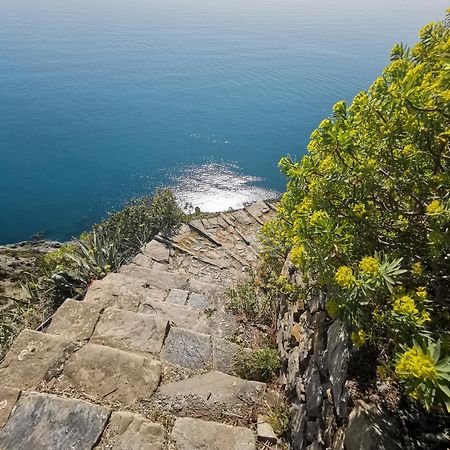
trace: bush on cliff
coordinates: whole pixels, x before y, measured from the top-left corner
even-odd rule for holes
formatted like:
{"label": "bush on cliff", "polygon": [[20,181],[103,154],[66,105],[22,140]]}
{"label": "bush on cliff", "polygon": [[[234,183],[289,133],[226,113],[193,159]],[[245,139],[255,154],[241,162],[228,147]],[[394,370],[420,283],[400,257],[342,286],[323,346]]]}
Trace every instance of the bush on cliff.
{"label": "bush on cliff", "polygon": [[307,154],[299,163],[286,156],[279,163],[288,180],[287,189],[279,205],[277,219],[265,227],[265,239],[273,253],[280,255],[290,253],[290,260],[302,273],[305,280],[326,287],[328,298],[327,311],[334,317],[341,317],[351,325],[354,345],[374,344],[387,356],[385,369],[396,375],[404,384],[409,395],[429,407],[450,408],[450,361],[441,355],[449,355],[450,227],[450,31],[444,21],[425,26],[420,33],[420,41],[411,49],[397,44],[392,51],[390,64],[367,91],[358,93],[349,106],[342,100],[334,105],[332,116],[322,121],[311,137]]}

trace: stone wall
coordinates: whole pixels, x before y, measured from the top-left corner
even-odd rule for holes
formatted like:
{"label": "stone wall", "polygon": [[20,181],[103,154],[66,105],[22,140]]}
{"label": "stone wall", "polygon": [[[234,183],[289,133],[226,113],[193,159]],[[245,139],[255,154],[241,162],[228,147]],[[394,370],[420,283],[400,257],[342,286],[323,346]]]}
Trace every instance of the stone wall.
{"label": "stone wall", "polygon": [[[292,406],[291,415],[291,445],[294,450],[331,448],[336,449],[344,449],[344,436],[343,427],[348,416],[347,397],[345,386],[350,349],[349,337],[346,328],[338,321],[331,321],[324,310],[325,296],[322,292],[318,291],[311,294],[308,298],[293,303],[281,297],[277,328],[278,332],[277,337],[279,350],[282,358],[282,368],[281,379],[287,396]],[[301,285],[300,277],[287,261],[282,274],[286,276],[293,285]]]}

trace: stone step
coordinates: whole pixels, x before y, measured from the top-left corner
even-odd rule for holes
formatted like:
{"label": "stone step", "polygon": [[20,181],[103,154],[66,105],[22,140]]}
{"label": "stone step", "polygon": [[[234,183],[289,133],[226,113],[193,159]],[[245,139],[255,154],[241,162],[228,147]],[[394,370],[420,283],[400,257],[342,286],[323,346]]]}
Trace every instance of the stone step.
{"label": "stone step", "polygon": [[21,392],[19,389],[11,388],[0,386],[0,429],[5,425],[16,402]]}
{"label": "stone step", "polygon": [[96,450],[104,450],[108,449],[117,450],[144,450],[148,449],[155,450],[162,450],[166,437],[166,433],[163,427],[159,424],[154,423],[139,415],[130,412],[121,411],[117,412],[113,412],[107,427],[98,446],[96,446]]}
{"label": "stone step", "polygon": [[101,280],[94,281],[89,288],[85,297],[84,301],[88,303],[94,303],[104,308],[109,307],[113,307],[117,309],[122,309],[130,311],[137,312],[140,305],[146,299],[164,300],[167,295],[167,291],[160,289],[150,287],[144,281],[139,281],[120,273],[111,273]]}
{"label": "stone step", "polygon": [[211,368],[225,372],[230,374],[234,373],[234,364],[235,358],[239,352],[244,351],[249,349],[241,349],[238,345],[224,339],[178,327],[171,327],[164,344],[164,348],[162,356],[165,361],[171,364],[191,369],[199,370],[204,369]]}
{"label": "stone step", "polygon": [[146,286],[158,289],[167,290],[175,288],[182,289],[187,286],[189,280],[187,276],[178,272],[171,272],[157,268],[150,268],[129,264],[131,265],[126,265],[119,269],[119,274],[124,275],[134,282],[145,284]]}
{"label": "stone step", "polygon": [[24,395],[19,399],[13,412],[6,425],[0,429],[0,449],[5,450],[45,450],[92,449],[96,444],[102,433],[110,414],[108,409],[79,400],[61,398],[51,395],[33,393],[28,395]]}
{"label": "stone step", "polygon": [[96,344],[89,343],[70,356],[64,365],[61,375],[51,383],[51,388],[59,392],[66,390],[86,394],[97,401],[116,401],[126,404],[131,404],[140,399],[149,399],[158,387],[161,371],[161,363],[155,359]]}
{"label": "stone step", "polygon": [[172,325],[190,329],[191,330],[202,333],[209,333],[209,321],[204,312],[191,306],[184,306],[171,303],[164,301],[156,300],[152,298],[145,298],[139,306],[139,312],[166,318]]}
{"label": "stone step", "polygon": [[227,425],[220,423],[191,418],[178,418],[175,422],[171,436],[178,450],[256,450],[255,436],[251,430],[246,428]]}
{"label": "stone step", "polygon": [[0,385],[21,389],[35,389],[40,382],[44,380],[48,371],[53,367],[63,360],[65,351],[70,345],[72,341],[67,337],[41,333],[31,330],[26,329],[19,334],[14,341],[12,346],[4,360],[0,365]]}
{"label": "stone step", "polygon": [[151,354],[158,356],[161,351],[164,340],[169,329],[169,323],[167,319],[148,314],[136,313],[129,311],[112,308],[107,308],[101,316],[92,335],[90,342],[94,344],[98,344],[130,352],[141,354],[145,356]]}
{"label": "stone step", "polygon": [[101,309],[101,305],[71,299],[67,299],[58,309],[53,316],[51,323],[46,332],[51,334],[64,336],[74,341],[77,340],[81,341],[90,339],[100,315]]}
{"label": "stone step", "polygon": [[257,398],[265,389],[265,384],[258,382],[245,380],[216,371],[212,371],[202,375],[198,375],[188,379],[160,386],[157,393],[157,398],[164,399],[170,404],[170,400],[174,402],[184,402],[189,401],[194,397],[201,400],[207,405],[213,406],[218,404],[222,404],[230,406],[238,406],[254,402]]}

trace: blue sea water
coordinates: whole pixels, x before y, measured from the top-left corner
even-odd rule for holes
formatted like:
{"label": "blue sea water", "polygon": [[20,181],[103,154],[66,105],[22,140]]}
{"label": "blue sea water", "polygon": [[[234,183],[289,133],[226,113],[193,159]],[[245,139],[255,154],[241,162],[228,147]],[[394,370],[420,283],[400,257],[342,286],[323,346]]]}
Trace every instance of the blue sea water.
{"label": "blue sea water", "polygon": [[189,202],[206,210],[222,209],[283,190],[284,182],[276,167],[282,154],[303,155],[310,134],[339,98],[350,100],[358,91],[367,88],[388,61],[389,50],[395,42],[415,43],[418,30],[429,21],[441,19],[449,2],[442,0],[29,0],[0,0],[0,243],[24,240],[39,232],[47,238],[64,240],[76,235],[133,197],[152,193],[157,186],[173,186],[182,203]]}

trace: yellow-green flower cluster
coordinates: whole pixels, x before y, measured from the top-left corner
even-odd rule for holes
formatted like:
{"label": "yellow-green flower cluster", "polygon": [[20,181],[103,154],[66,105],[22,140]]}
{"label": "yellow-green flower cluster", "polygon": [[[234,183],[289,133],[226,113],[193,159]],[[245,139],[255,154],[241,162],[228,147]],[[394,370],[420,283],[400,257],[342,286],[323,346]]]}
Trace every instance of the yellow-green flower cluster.
{"label": "yellow-green flower cluster", "polygon": [[353,271],[350,267],[346,266],[342,266],[340,267],[339,267],[335,274],[335,280],[339,286],[343,287],[344,288],[348,288],[352,286],[356,280]]}
{"label": "yellow-green flower cluster", "polygon": [[411,271],[413,275],[419,276],[423,274],[423,267],[421,262],[415,262],[417,263],[413,263],[411,267]]}
{"label": "yellow-green flower cluster", "polygon": [[305,250],[303,246],[295,246],[291,251],[290,256],[290,260],[296,267],[300,267],[302,264],[304,260],[305,254]]}
{"label": "yellow-green flower cluster", "polygon": [[365,343],[367,339],[367,337],[365,331],[360,329],[361,330],[356,331],[351,334],[351,338],[353,343],[357,348],[361,348]]}
{"label": "yellow-green flower cluster", "polygon": [[[409,317],[411,319],[418,325],[421,326],[425,323],[431,321],[430,316],[426,310],[419,311],[412,297],[408,295],[403,295],[395,300],[393,308],[394,312],[400,315]],[[422,298],[426,298],[426,291],[422,290],[416,291],[425,297]]]}
{"label": "yellow-green flower cluster", "polygon": [[368,257],[365,257],[360,261],[359,266],[362,272],[368,275],[372,276],[376,276],[379,272],[380,264],[378,260],[376,258],[367,256]]}
{"label": "yellow-green flower cluster", "polygon": [[435,199],[427,206],[426,211],[428,215],[436,215],[441,214],[444,210],[443,204],[439,201],[440,200]]}
{"label": "yellow-green flower cluster", "polygon": [[418,314],[418,310],[413,299],[409,295],[405,295],[400,297],[395,300],[393,308],[396,313],[402,315],[409,316],[413,316]]}
{"label": "yellow-green flower cluster", "polygon": [[327,218],[328,216],[326,212],[322,210],[317,210],[319,211],[315,211],[310,217],[309,220],[309,224],[312,226],[314,226],[320,221]]}
{"label": "yellow-green flower cluster", "polygon": [[358,203],[353,207],[353,211],[357,217],[361,218],[365,216],[367,211],[365,205],[362,203]]}
{"label": "yellow-green flower cluster", "polygon": [[436,370],[434,362],[431,356],[423,353],[420,349],[413,347],[405,352],[401,357],[395,367],[395,371],[400,378],[414,378],[424,380],[434,379],[436,376]]}

